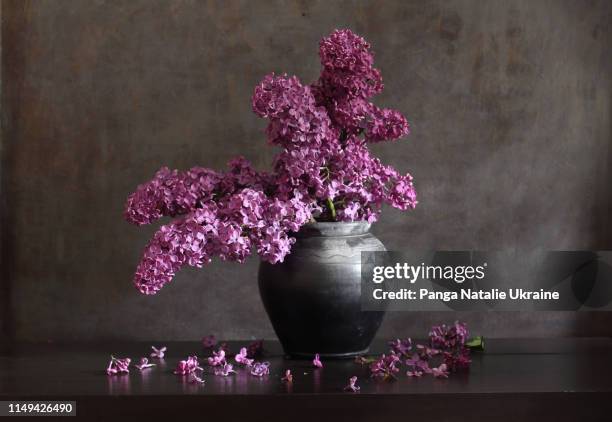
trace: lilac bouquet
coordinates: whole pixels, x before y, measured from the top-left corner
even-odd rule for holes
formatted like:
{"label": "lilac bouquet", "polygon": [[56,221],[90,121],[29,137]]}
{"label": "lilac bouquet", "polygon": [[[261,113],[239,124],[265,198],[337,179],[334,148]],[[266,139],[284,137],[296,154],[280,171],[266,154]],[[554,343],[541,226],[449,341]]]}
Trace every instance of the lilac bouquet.
{"label": "lilac bouquet", "polygon": [[183,172],[161,168],[151,181],[141,185],[128,197],[124,213],[126,220],[137,225],[149,224],[163,216],[178,217],[160,228],[146,247],[134,277],[135,286],[144,294],[155,294],[185,265],[201,267],[213,258],[243,262],[254,248],[262,259],[273,264],[284,260],[295,240],[291,235],[310,221],[377,221],[383,202],[401,210],[413,209],[417,203],[411,176],[384,165],[368,151],[368,144],[397,139],[409,133],[409,124],[398,111],[379,108],[368,100],[383,89],[380,71],[373,66],[373,56],[366,41],[349,30],[337,30],[320,42],[319,52],[322,68],[319,79],[311,85],[304,85],[294,76],[268,74],[256,87],[252,99],[252,108],[257,115],[268,120],[267,133],[268,143],[280,148],[270,172],[259,172],[242,156],[231,160],[225,173],[198,167]]}

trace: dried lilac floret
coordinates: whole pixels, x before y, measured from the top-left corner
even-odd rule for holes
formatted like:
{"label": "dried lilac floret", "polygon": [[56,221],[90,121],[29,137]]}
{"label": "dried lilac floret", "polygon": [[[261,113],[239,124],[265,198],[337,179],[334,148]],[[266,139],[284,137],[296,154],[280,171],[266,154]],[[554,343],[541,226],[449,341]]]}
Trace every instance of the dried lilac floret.
{"label": "dried lilac floret", "polygon": [[214,367],[214,371],[215,375],[219,376],[223,376],[225,377],[232,373],[236,373],[233,369],[233,365],[229,363],[224,363],[223,365]]}
{"label": "dried lilac floret", "polygon": [[398,365],[400,364],[400,358],[396,355],[392,353],[388,355],[383,354],[379,359],[371,363],[370,367],[371,377],[379,378],[387,380],[392,379],[396,379],[395,373],[399,371]]}
{"label": "dried lilac floret", "polygon": [[226,352],[222,349],[218,350],[220,351],[213,351],[213,356],[212,356],[207,359],[209,367],[210,366],[222,366],[226,364]]}
{"label": "dried lilac floret", "polygon": [[268,362],[255,362],[251,368],[251,369],[250,373],[255,376],[261,377],[269,374],[269,369],[270,363]]}
{"label": "dried lilac floret", "polygon": [[152,352],[151,351],[150,356],[151,358],[160,359],[164,359],[165,353],[168,347],[164,346],[157,348],[155,346],[151,346]]}
{"label": "dried lilac floret", "polygon": [[134,365],[135,367],[141,371],[145,369],[150,368],[157,365],[150,363],[149,362],[148,358],[144,357],[143,356],[140,360],[139,364]]}
{"label": "dried lilac floret", "polygon": [[178,375],[186,375],[194,373],[197,371],[203,371],[203,367],[200,367],[199,362],[197,356],[190,356],[185,360],[179,361],[175,370],[174,373]]}
{"label": "dried lilac floret", "polygon": [[236,362],[245,366],[251,366],[254,360],[247,357],[248,353],[246,348],[244,347],[240,349],[240,351],[234,358]]}
{"label": "dried lilac floret", "polygon": [[405,361],[405,365],[412,370],[407,371],[413,373],[413,376],[421,376],[417,374],[427,373],[427,374],[431,373],[431,369],[429,365],[429,360],[426,356],[422,356],[418,353],[414,353],[411,358],[410,358]]}
{"label": "dried lilac floret", "polygon": [[449,372],[446,364],[443,363],[437,367],[432,368],[432,373],[434,377],[439,378],[448,378]]}
{"label": "dried lilac floret", "polygon": [[111,375],[129,373],[129,367],[131,360],[130,358],[116,358],[111,355],[111,359],[106,369],[106,374]]}
{"label": "dried lilac floret", "polygon": [[438,349],[432,348],[421,344],[417,344],[416,346],[416,350],[417,354],[420,358],[424,360],[428,360],[435,356],[439,356],[442,352]]}
{"label": "dried lilac floret", "polygon": [[398,338],[398,339],[389,342],[389,346],[390,346],[392,351],[397,354],[400,355],[408,355],[412,348],[412,343],[410,338],[409,338],[402,340]]}
{"label": "dried lilac floret", "polygon": [[356,385],[357,379],[358,379],[357,376],[353,376],[349,379],[349,383],[344,389],[345,391],[349,391],[356,392],[360,390],[360,387]]}
{"label": "dried lilac floret", "polygon": [[288,369],[287,371],[286,369],[285,375],[280,379],[285,382],[290,383],[293,381],[293,376],[291,372],[292,371]]}

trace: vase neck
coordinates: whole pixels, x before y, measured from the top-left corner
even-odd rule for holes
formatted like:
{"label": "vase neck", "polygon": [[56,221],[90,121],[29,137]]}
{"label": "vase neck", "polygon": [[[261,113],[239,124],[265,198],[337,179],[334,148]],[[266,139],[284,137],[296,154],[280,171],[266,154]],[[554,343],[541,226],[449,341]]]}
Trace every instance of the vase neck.
{"label": "vase neck", "polygon": [[369,232],[371,224],[365,221],[359,221],[355,222],[321,222],[309,223],[301,227],[298,233],[296,233],[296,237],[336,237],[361,235]]}

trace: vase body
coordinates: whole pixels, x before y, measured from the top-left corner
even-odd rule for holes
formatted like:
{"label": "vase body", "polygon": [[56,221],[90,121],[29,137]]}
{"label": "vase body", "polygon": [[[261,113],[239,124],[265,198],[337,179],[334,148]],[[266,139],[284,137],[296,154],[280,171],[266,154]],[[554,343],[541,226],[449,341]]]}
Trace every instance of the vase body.
{"label": "vase body", "polygon": [[350,357],[366,353],[384,317],[384,312],[361,311],[361,251],[385,251],[385,246],[369,232],[370,224],[365,222],[322,222],[305,225],[296,235],[296,241],[283,263],[271,264],[261,261],[258,276],[260,295],[275,331],[286,353],[293,357],[312,357],[316,352],[325,357]]}

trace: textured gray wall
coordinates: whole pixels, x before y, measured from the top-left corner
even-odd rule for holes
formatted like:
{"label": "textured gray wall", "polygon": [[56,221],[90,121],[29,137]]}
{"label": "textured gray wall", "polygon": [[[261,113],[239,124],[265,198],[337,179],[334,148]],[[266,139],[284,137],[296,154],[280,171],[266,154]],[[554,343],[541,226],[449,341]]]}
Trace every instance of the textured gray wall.
{"label": "textured gray wall", "polygon": [[[421,205],[412,213],[387,210],[374,231],[389,248],[548,248],[553,249],[612,248],[611,202],[612,132],[612,2],[608,1],[332,1],[73,1],[3,1],[2,272],[5,329],[21,340],[63,339],[152,338],[193,339],[212,332],[227,338],[274,337],[256,290],[256,258],[243,265],[216,263],[202,270],[186,269],[156,297],[140,296],[131,284],[132,272],[155,227],[135,228],[120,217],[126,195],[163,165],[184,169],[196,165],[220,168],[230,158],[241,153],[260,167],[268,166],[273,151],[265,144],[262,121],[250,111],[250,95],[255,84],[270,71],[294,73],[304,81],[314,80],[319,72],[317,41],[336,27],[350,27],[371,41],[387,86],[377,103],[404,111],[413,127],[410,138],[374,148],[384,161],[414,175]],[[536,313],[460,314],[479,333],[491,336],[540,336],[612,334],[611,314]],[[422,335],[432,323],[455,318],[453,314],[396,313],[388,316],[380,335]]]}

